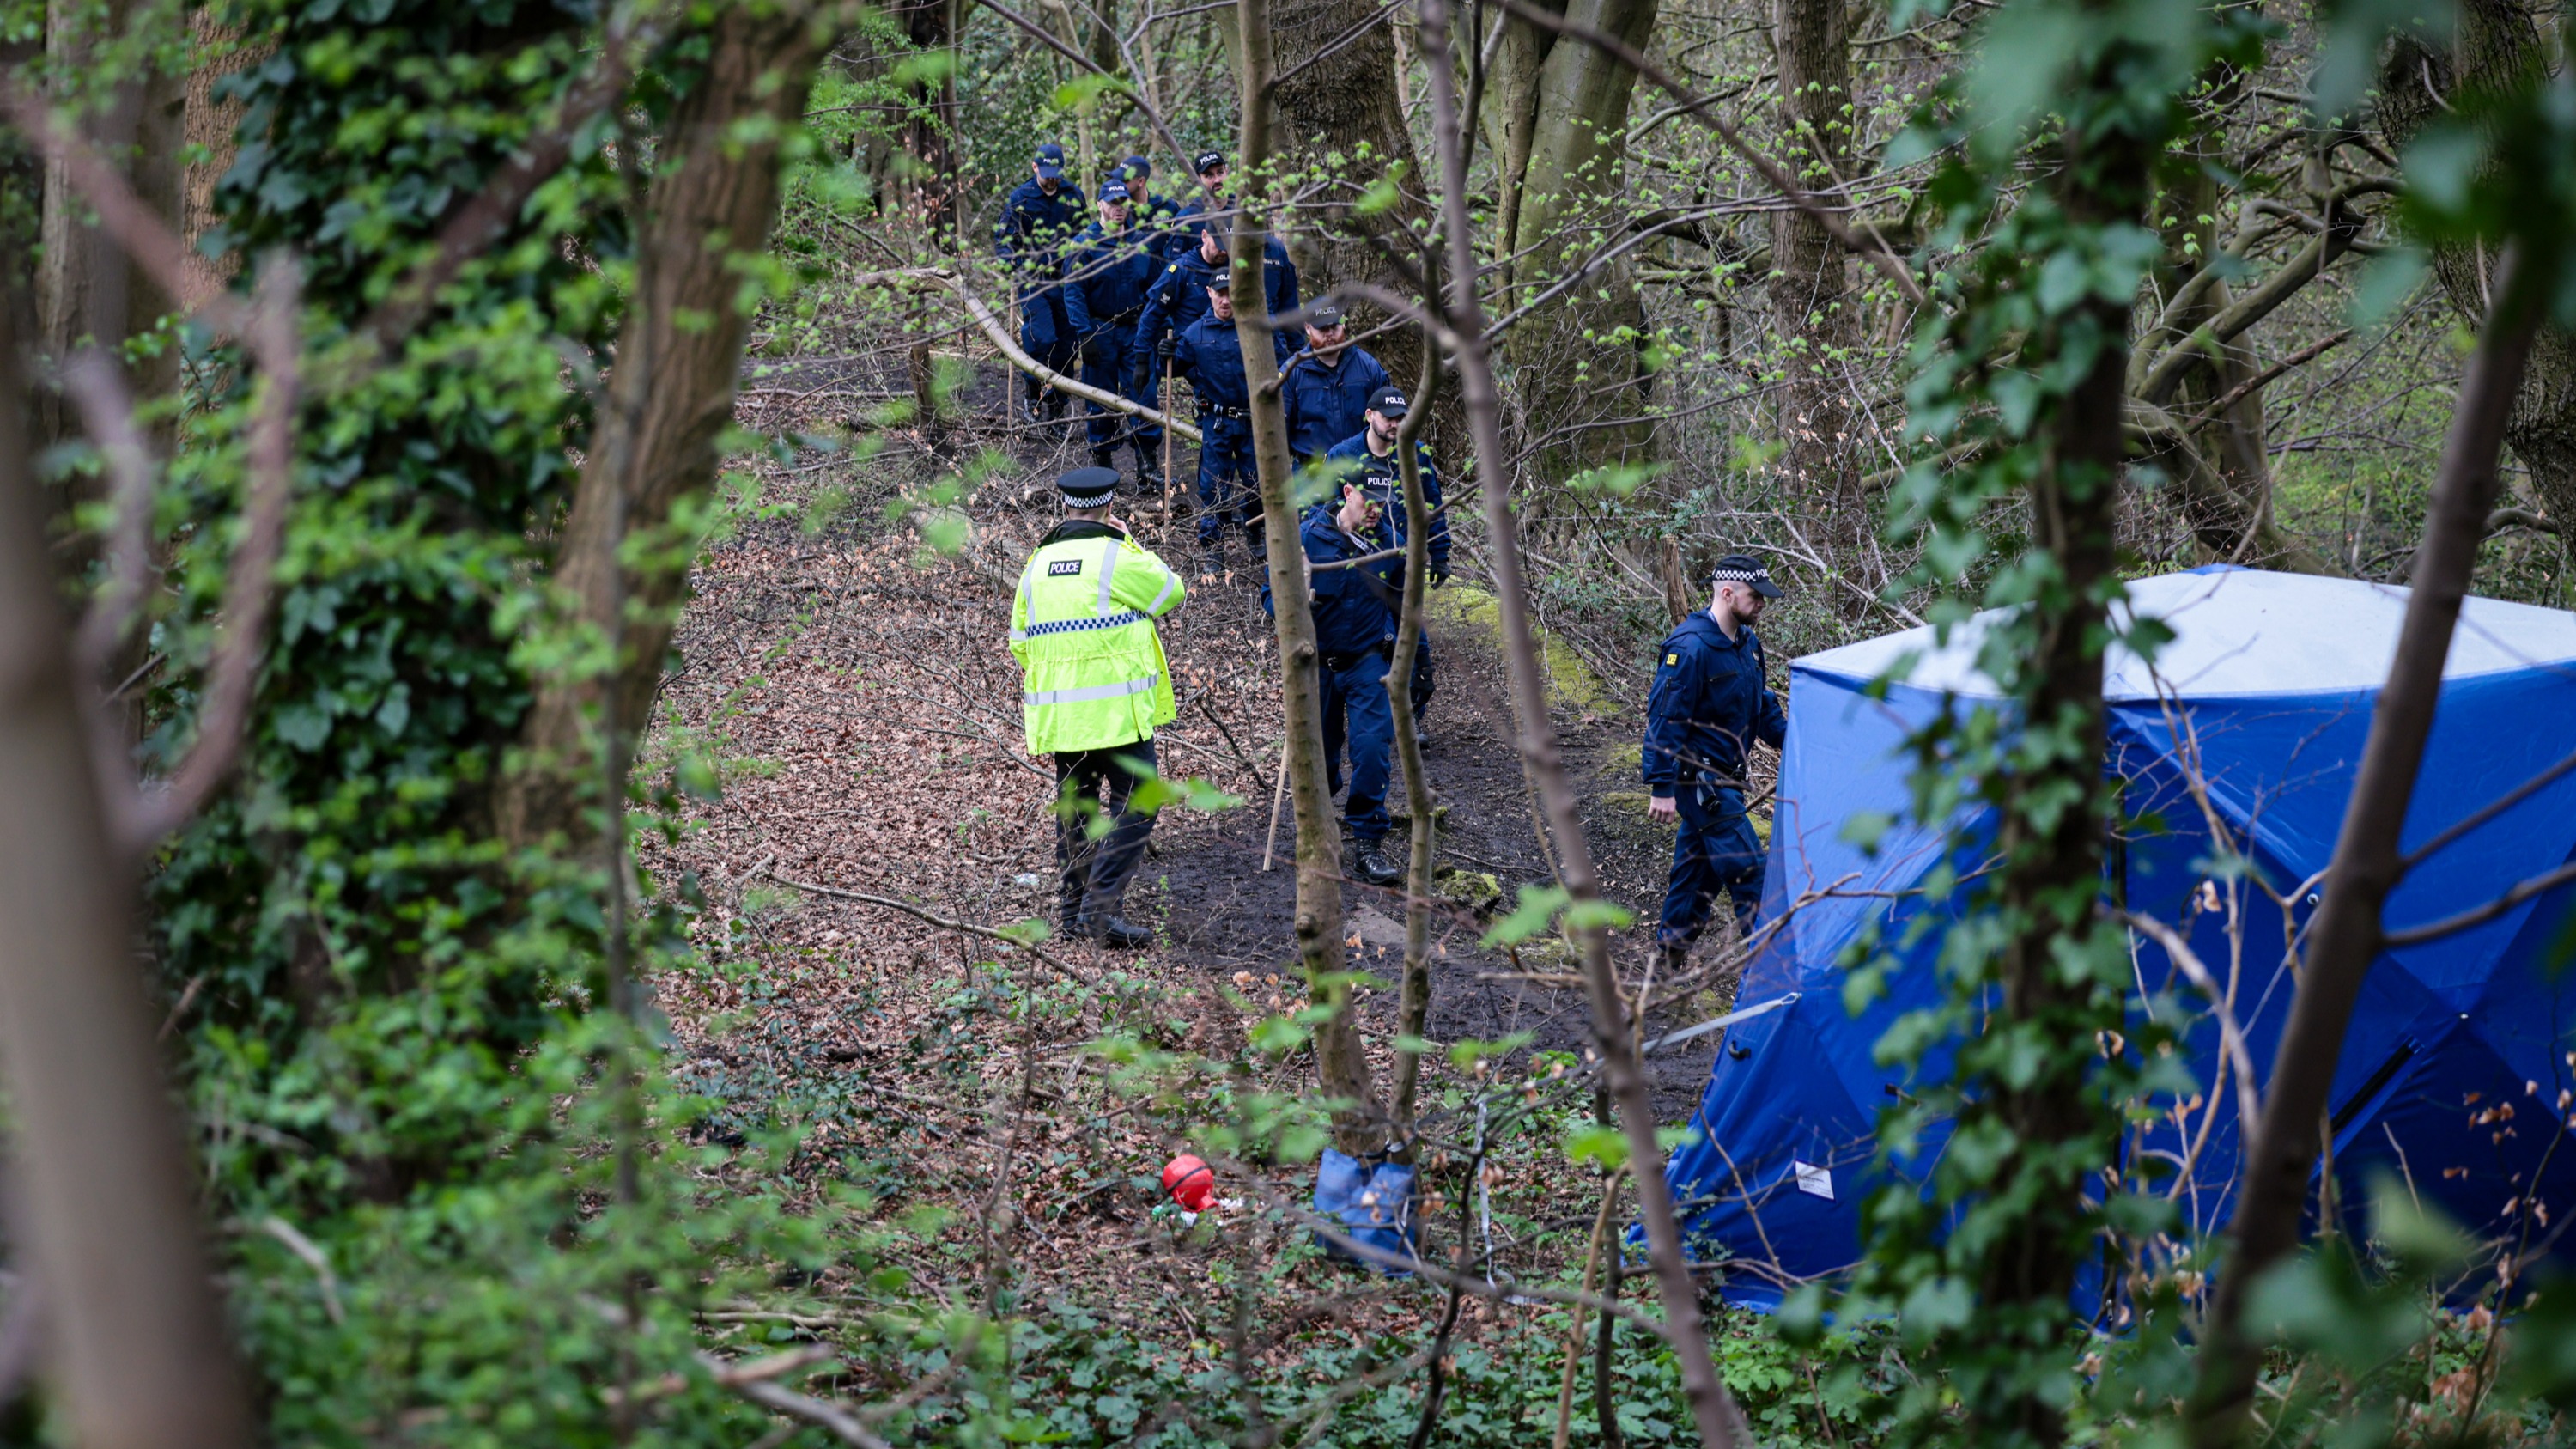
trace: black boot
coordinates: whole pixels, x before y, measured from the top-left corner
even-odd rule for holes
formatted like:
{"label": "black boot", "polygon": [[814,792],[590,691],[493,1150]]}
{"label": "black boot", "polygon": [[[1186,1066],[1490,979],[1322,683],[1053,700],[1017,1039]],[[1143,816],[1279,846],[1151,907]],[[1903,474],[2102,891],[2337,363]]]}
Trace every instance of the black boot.
{"label": "black boot", "polygon": [[1114,468],[1114,447],[1105,445],[1096,445],[1091,448],[1091,462],[1094,467],[1105,468]]}
{"label": "black boot", "polygon": [[1360,843],[1356,846],[1352,863],[1353,874],[1366,883],[1378,886],[1390,886],[1403,882],[1405,871],[1388,849],[1385,836],[1376,840]]}
{"label": "black boot", "polygon": [[1152,942],[1152,932],[1127,921],[1121,916],[1111,912],[1087,917],[1087,927],[1090,938],[1099,944],[1115,949],[1134,950],[1144,948]]}
{"label": "black boot", "polygon": [[1159,492],[1165,487],[1165,479],[1157,451],[1141,442],[1133,445],[1137,460],[1136,479],[1140,489]]}

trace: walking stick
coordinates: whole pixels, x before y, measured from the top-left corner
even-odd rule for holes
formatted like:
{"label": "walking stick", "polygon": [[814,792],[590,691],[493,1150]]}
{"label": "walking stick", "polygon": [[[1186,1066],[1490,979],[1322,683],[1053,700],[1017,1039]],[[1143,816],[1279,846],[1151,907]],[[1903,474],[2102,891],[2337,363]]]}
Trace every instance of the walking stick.
{"label": "walking stick", "polygon": [[1281,759],[1274,786],[1274,795],[1261,870],[1267,873],[1272,867],[1276,832],[1282,810],[1288,755],[1286,740],[1282,740]]}
{"label": "walking stick", "polygon": [[1163,507],[1165,519],[1169,520],[1173,513],[1173,433],[1169,424],[1171,416],[1172,380],[1169,369],[1164,369],[1162,378],[1161,409],[1164,416],[1163,441],[1164,486]]}

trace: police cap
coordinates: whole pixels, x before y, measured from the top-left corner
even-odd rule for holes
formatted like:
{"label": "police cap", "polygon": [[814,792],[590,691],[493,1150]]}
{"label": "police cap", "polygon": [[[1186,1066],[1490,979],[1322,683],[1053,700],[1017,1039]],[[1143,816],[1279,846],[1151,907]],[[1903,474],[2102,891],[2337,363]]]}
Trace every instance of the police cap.
{"label": "police cap", "polygon": [[1059,476],[1056,483],[1064,504],[1068,509],[1087,509],[1103,507],[1112,502],[1120,482],[1120,476],[1114,468],[1087,466],[1067,471]]}
{"label": "police cap", "polygon": [[1763,598],[1778,599],[1784,593],[1770,577],[1762,561],[1748,554],[1728,554],[1718,561],[1712,572],[1712,583],[1733,582],[1745,584]]}

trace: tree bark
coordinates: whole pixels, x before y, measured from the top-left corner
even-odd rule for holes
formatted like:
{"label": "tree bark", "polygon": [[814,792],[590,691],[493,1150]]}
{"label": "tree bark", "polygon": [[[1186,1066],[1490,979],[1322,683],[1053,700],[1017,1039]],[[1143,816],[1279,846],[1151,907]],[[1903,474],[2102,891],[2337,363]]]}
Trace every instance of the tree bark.
{"label": "tree bark", "polygon": [[[1499,165],[1495,258],[1496,306],[1516,306],[1561,277],[1591,248],[1616,237],[1627,222],[1623,143],[1637,74],[1617,56],[1515,16],[1506,22],[1488,74],[1479,120]],[[1646,316],[1628,264],[1609,264],[1589,283],[1521,322],[1503,342],[1500,359],[1511,373],[1536,476],[1556,481],[1602,465],[1644,461],[1653,451],[1652,429],[1637,420],[1651,386],[1639,350]],[[1659,0],[1566,0],[1547,9],[1643,52],[1657,19]]]}
{"label": "tree bark", "polygon": [[503,836],[523,845],[560,830],[577,846],[596,838],[601,822],[588,810],[598,778],[596,721],[639,722],[657,687],[686,578],[689,547],[658,546],[644,566],[624,570],[618,555],[627,538],[664,529],[678,504],[711,489],[719,464],[716,442],[732,417],[748,320],[739,298],[745,278],[737,259],[765,248],[779,200],[779,144],[803,111],[815,67],[834,36],[808,9],[734,6],[714,20],[706,67],[672,119],[642,221],[636,290],[620,335],[607,391],[558,550],[554,576],[578,624],[619,645],[602,671],[571,671],[542,683],[522,741],[527,759],[503,793]]}
{"label": "tree bark", "polygon": [[[2446,51],[2402,35],[2392,46],[2382,73],[2376,116],[2388,148],[2401,153],[2461,88],[2506,88],[2548,64],[2531,12],[2515,0],[2462,0],[2455,10],[2454,44]],[[2576,557],[2576,449],[2576,336],[2556,326],[2544,326],[2536,338],[2504,432],[2505,443],[2528,470],[2534,490],[2572,559]],[[2457,313],[2473,324],[2489,314],[2495,293],[2494,256],[2457,245],[2432,249],[2434,275]]]}
{"label": "tree bark", "polygon": [[[1819,219],[1793,206],[1775,214],[1769,300],[1784,355],[1783,467],[1792,496],[1807,499],[1826,516],[1827,562],[1838,570],[1863,558],[1876,512],[1860,488],[1851,457],[1851,387],[1844,375],[1844,354],[1858,336],[1856,301],[1846,293],[1846,250]],[[1779,159],[1809,191],[1829,191],[1852,175],[1851,90],[1847,9],[1844,0],[1775,0],[1774,15],[1783,115]],[[1861,590],[1828,589],[1847,619],[1865,610],[1875,581],[1863,579]]]}
{"label": "tree bark", "polygon": [[[1349,988],[1336,980],[1346,969],[1342,943],[1341,860],[1323,753],[1319,652],[1292,488],[1293,460],[1289,452],[1275,354],[1267,326],[1263,252],[1268,231],[1258,192],[1248,186],[1242,189],[1248,211],[1231,236],[1229,289],[1252,402],[1252,425],[1282,676],[1286,761],[1296,832],[1296,904],[1292,931],[1315,1003],[1332,1011],[1316,1031],[1315,1046],[1320,1084],[1339,1102],[1333,1118],[1336,1147],[1356,1157],[1373,1154],[1385,1145],[1384,1118],[1350,1009]],[[1237,0],[1235,48],[1242,108],[1240,148],[1244,176],[1261,177],[1272,159],[1273,30],[1266,0]]]}
{"label": "tree bark", "polygon": [[80,703],[88,685],[76,676],[33,474],[14,339],[0,338],[0,836],[8,863],[0,872],[0,1045],[17,1142],[14,1203],[33,1276],[47,1286],[55,1372],[76,1441],[93,1449],[247,1449],[256,1436],[195,1219],[193,1185],[167,1084],[161,1079],[130,915],[133,881],[110,837]]}
{"label": "tree bark", "polygon": [[[1395,1080],[1390,1091],[1390,1114],[1400,1141],[1412,1138],[1419,1079],[1419,1051],[1401,1044],[1406,1039],[1420,1040],[1427,1024],[1432,985],[1428,962],[1432,876],[1435,848],[1435,807],[1413,723],[1410,684],[1422,644],[1431,521],[1415,444],[1424,428],[1440,375],[1435,364],[1419,367],[1410,411],[1399,427],[1394,446],[1403,483],[1407,534],[1404,582],[1399,628],[1385,679],[1409,813],[1403,968],[1399,991]],[[1428,340],[1417,331],[1419,361],[1436,361]]]}
{"label": "tree bark", "polygon": [[2374,707],[2364,752],[2309,934],[2309,947],[2245,1157],[2244,1180],[2228,1230],[2231,1245],[2212,1301],[2191,1415],[2192,1442],[2201,1449],[2220,1449],[2237,1441],[2251,1405],[2260,1352],[2245,1340],[2242,1315],[2253,1282],[2296,1245],[2305,1193],[2320,1150],[2320,1132],[2344,1037],[2362,983],[2382,944],[2381,908],[2404,872],[2398,846],[2436,710],[2451,640],[2498,486],[2497,457],[2539,329],[2544,279],[2524,273],[2510,250],[2497,268],[2498,299],[2461,386],[2437,477],[2394,659]]}
{"label": "tree bark", "polygon": [[1666,1321],[1664,1332],[1701,1441],[1709,1449],[1731,1449],[1751,1435],[1717,1371],[1664,1175],[1656,1119],[1630,1010],[1613,968],[1600,911],[1602,890],[1549,710],[1530,618],[1528,592],[1510,491],[1502,482],[1502,407],[1478,288],[1469,207],[1468,156],[1459,100],[1448,0],[1421,0],[1421,36],[1430,80],[1444,235],[1449,251],[1446,310],[1474,448],[1489,470],[1481,495],[1520,748],[1557,846],[1561,881],[1569,897],[1567,925],[1582,964],[1602,1082],[1617,1111]]}
{"label": "tree bark", "polygon": [[[1389,14],[1376,0],[1282,0],[1271,9],[1274,53],[1280,66],[1293,72],[1275,88],[1284,159],[1322,187],[1321,198],[1301,206],[1296,251],[1306,298],[1321,297],[1342,282],[1364,282],[1409,297],[1420,288],[1389,260],[1390,246],[1416,262],[1413,225],[1428,216],[1423,179],[1398,85],[1397,28],[1406,21],[1401,10]],[[1365,344],[1395,378],[1421,374],[1422,339],[1418,329],[1400,327],[1371,338]],[[1395,206],[1363,218],[1352,207],[1372,182],[1394,178],[1401,189]],[[1373,305],[1345,306],[1355,336],[1389,319]],[[1343,41],[1328,59],[1321,52]]]}

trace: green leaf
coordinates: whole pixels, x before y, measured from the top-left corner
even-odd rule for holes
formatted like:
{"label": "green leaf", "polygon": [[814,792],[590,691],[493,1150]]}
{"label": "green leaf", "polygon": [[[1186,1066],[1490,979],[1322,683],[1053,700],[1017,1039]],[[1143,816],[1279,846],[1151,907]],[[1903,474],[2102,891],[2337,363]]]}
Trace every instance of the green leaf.
{"label": "green leaf", "polygon": [[1525,885],[1519,888],[1519,901],[1515,909],[1496,922],[1481,940],[1485,948],[1520,943],[1547,930],[1558,912],[1567,903],[1569,892],[1561,885],[1539,886]]}

